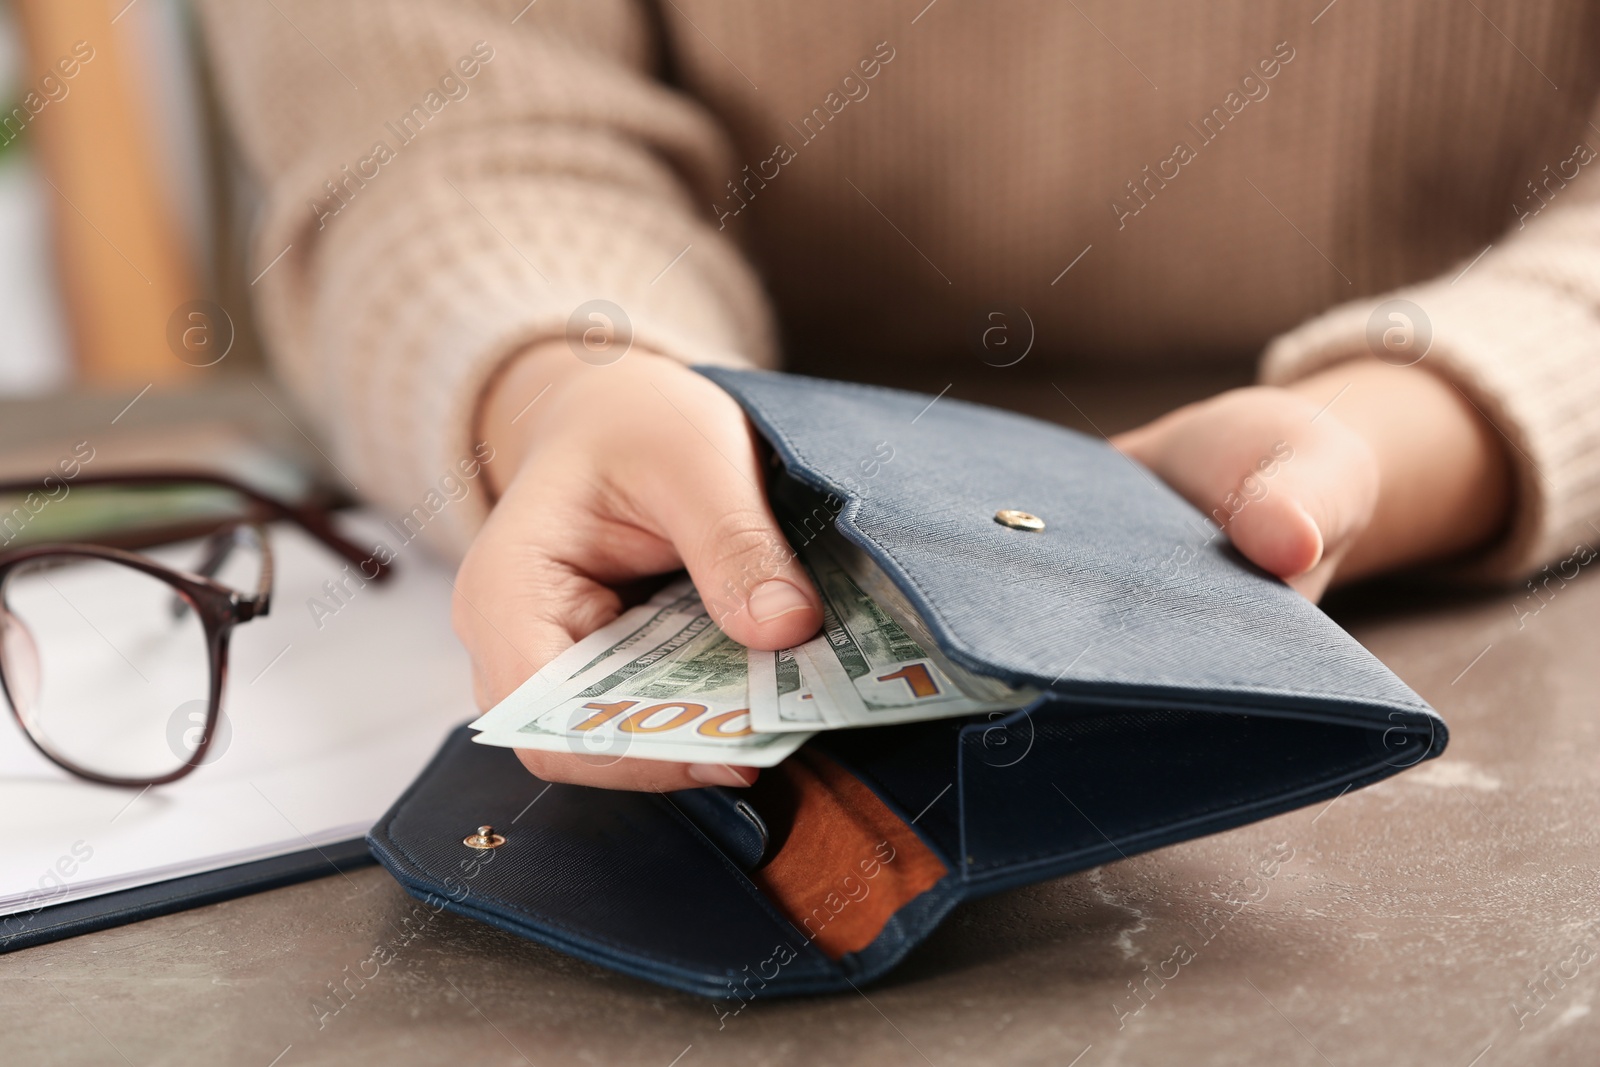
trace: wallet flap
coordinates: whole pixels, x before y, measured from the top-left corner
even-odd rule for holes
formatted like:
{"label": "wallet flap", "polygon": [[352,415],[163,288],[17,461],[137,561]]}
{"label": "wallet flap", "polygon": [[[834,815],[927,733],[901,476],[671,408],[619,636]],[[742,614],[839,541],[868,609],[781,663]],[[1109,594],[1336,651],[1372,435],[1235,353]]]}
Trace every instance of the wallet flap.
{"label": "wallet flap", "polygon": [[[1103,442],[1053,424],[953,399],[768,372],[697,367],[737,399],[796,479],[841,502],[835,523],[841,535],[860,546],[903,592],[946,654],[965,668],[1009,683],[1083,697],[1122,696],[1158,703],[1176,700],[1231,709],[1293,710],[1390,724],[1399,712],[1409,732],[1434,730],[1438,719],[1424,702],[1311,602],[1243,560],[1203,515],[1142,467]],[[1022,510],[1045,520],[1040,532],[1012,529],[995,521],[1002,508]]]}

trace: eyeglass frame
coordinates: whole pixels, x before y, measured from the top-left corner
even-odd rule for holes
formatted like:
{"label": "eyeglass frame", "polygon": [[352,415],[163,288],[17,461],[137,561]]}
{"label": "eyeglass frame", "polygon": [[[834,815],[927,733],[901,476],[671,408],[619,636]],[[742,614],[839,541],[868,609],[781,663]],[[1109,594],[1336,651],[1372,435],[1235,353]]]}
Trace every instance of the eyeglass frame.
{"label": "eyeglass frame", "polygon": [[[19,566],[44,558],[96,559],[124,565],[168,584],[200,621],[206,638],[210,674],[204,730],[188,761],[164,776],[133,778],[110,776],[82,767],[50,750],[20,709],[5,668],[6,654],[0,641],[0,689],[16,721],[33,746],[52,763],[77,776],[106,786],[147,788],[180,780],[203,763],[217,729],[226,682],[230,638],[237,625],[269,613],[274,572],[270,543],[261,522],[237,519],[221,521],[207,537],[204,557],[193,574],[125,549],[84,541],[42,543],[0,551],[0,627],[15,617],[4,599],[8,578]],[[205,471],[173,469],[160,471],[80,475],[71,480],[72,487],[117,486],[204,485],[233,491],[278,519],[289,521],[361,569],[363,579],[382,583],[393,575],[392,565],[337,533],[324,508],[289,504],[225,476]],[[262,566],[255,593],[248,594],[217,582],[212,576],[245,532],[252,532],[261,550]],[[0,498],[38,490],[44,479],[0,481]]]}

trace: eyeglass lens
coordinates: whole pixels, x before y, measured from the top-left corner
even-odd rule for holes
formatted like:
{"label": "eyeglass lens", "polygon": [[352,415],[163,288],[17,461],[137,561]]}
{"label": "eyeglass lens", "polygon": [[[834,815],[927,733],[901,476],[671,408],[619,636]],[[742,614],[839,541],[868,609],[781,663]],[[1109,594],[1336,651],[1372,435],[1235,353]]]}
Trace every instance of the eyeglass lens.
{"label": "eyeglass lens", "polygon": [[[15,708],[36,741],[60,760],[91,773],[118,779],[155,779],[171,773],[191,762],[206,729],[212,668],[208,637],[199,613],[172,584],[121,562],[68,556],[51,556],[22,564],[8,575],[3,589],[4,611],[0,616],[0,667]],[[246,546],[233,548],[219,578],[248,587],[251,569],[259,566],[259,554]],[[204,563],[204,547],[192,542],[151,553],[170,565],[187,570]]]}

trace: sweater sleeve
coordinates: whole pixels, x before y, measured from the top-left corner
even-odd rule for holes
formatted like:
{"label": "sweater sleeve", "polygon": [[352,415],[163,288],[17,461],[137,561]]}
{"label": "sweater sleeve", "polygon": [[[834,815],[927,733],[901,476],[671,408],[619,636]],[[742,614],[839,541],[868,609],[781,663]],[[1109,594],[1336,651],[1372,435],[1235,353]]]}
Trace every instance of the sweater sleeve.
{"label": "sweater sleeve", "polygon": [[[1341,305],[1274,340],[1265,351],[1259,373],[1266,384],[1285,384],[1345,360],[1382,354],[1382,332],[1391,321],[1382,305],[1388,300],[1407,299],[1419,309],[1418,348],[1423,329],[1431,326],[1431,344],[1417,363],[1450,381],[1500,433],[1513,471],[1513,515],[1503,540],[1452,574],[1474,581],[1511,581],[1600,543],[1600,173],[1600,159],[1588,144],[1579,144],[1570,159],[1543,176],[1538,199],[1531,192],[1523,209],[1508,211],[1510,226],[1477,260],[1463,260],[1446,275],[1413,287]],[[1368,327],[1376,312],[1380,325]]]}
{"label": "sweater sleeve", "polygon": [[[341,469],[368,499],[403,513],[422,503],[473,454],[472,425],[480,393],[504,361],[529,344],[568,335],[569,316],[589,324],[587,302],[607,300],[627,316],[633,345],[698,363],[767,364],[774,358],[770,314],[755,273],[703,208],[734,169],[728,139],[703,109],[652,78],[657,39],[640,6],[627,0],[340,0],[276,0],[271,4],[203,0],[204,23],[215,80],[263,202],[251,244],[253,288],[266,345],[282,379],[321,426]],[[447,551],[461,551],[488,511],[487,493],[480,487],[437,513],[424,538]]]}

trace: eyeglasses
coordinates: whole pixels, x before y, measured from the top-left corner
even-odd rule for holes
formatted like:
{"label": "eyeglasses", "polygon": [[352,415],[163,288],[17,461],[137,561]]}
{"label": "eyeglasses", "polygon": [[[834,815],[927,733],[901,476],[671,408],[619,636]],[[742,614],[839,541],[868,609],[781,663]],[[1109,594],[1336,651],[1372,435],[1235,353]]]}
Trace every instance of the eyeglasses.
{"label": "eyeglasses", "polygon": [[44,756],[75,775],[103,784],[139,788],[176,781],[203,764],[220,721],[230,638],[236,626],[269,612],[273,578],[272,556],[263,521],[288,521],[358,567],[366,581],[384,581],[392,567],[336,532],[324,507],[288,504],[230,479],[199,471],[90,475],[80,472],[75,477],[0,483],[0,689],[30,740]]}

